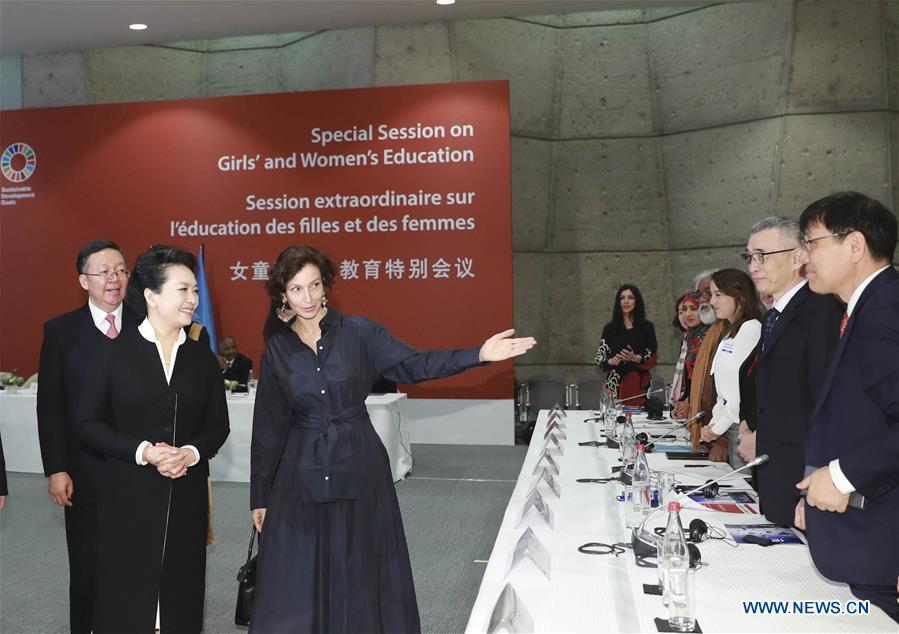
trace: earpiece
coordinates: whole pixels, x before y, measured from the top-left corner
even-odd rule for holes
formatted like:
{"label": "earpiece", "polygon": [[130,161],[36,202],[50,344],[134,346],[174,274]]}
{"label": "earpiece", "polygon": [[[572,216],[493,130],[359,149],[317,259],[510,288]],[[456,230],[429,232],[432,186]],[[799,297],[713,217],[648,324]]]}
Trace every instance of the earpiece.
{"label": "earpiece", "polygon": [[649,442],[649,435],[645,432],[641,432],[635,435],[636,444],[640,444],[647,445]]}
{"label": "earpiece", "polygon": [[708,479],[706,485],[702,488],[701,492],[704,498],[713,498],[718,496],[719,490],[719,484]]}
{"label": "earpiece", "polygon": [[690,522],[688,530],[689,540],[695,543],[700,542],[707,538],[709,532],[709,528],[707,523],[701,519],[697,518]]}
{"label": "earpiece", "polygon": [[701,552],[695,544],[689,543],[688,542],[687,547],[689,555],[689,562],[690,568],[695,568],[699,567],[702,563]]}

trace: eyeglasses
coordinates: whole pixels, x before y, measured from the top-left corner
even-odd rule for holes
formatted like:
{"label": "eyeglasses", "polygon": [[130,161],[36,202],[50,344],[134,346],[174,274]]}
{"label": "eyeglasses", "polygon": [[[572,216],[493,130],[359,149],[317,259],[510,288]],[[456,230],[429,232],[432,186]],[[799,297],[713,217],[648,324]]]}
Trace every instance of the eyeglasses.
{"label": "eyeglasses", "polygon": [[801,245],[806,252],[811,250],[812,243],[823,239],[830,238],[844,237],[852,233],[852,230],[825,235],[816,238],[808,239],[804,238],[799,241]]}
{"label": "eyeglasses", "polygon": [[129,278],[130,272],[126,269],[121,268],[110,271],[101,271],[97,273],[82,273],[83,275],[101,278],[107,280],[111,280],[117,278]]}
{"label": "eyeglasses", "polygon": [[760,251],[756,252],[745,252],[739,254],[746,264],[754,263],[760,265],[764,264],[766,257],[776,254],[791,252],[799,247],[793,247],[793,248],[767,252]]}

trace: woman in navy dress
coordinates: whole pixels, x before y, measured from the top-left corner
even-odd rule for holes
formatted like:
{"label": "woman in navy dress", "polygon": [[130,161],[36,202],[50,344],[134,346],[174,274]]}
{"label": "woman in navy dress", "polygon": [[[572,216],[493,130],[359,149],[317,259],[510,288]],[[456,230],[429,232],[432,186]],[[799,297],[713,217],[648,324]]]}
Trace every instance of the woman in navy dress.
{"label": "woman in navy dress", "polygon": [[278,256],[267,285],[271,298],[297,314],[290,326],[271,336],[264,353],[255,404],[251,457],[251,505],[254,523],[260,534],[259,568],[251,629],[254,634],[291,632],[368,633],[420,632],[420,623],[404,530],[386,452],[369,419],[364,402],[373,380],[380,376],[403,384],[450,376],[489,361],[499,361],[523,354],[536,343],[532,338],[513,339],[511,330],[494,335],[478,348],[421,352],[394,338],[378,324],[362,317],[342,315],[327,306],[326,292],[335,278],[335,266],[325,255],[311,247],[292,246]]}

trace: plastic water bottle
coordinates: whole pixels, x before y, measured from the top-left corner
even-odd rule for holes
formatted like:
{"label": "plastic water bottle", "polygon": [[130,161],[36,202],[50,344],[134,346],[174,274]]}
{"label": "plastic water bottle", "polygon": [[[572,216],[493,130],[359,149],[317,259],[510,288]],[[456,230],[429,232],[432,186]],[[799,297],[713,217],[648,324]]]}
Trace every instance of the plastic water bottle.
{"label": "plastic water bottle", "polygon": [[665,533],[658,559],[659,584],[662,591],[663,603],[668,606],[670,599],[670,588],[669,577],[671,570],[689,569],[689,558],[686,540],[680,517],[680,503],[672,502],[667,505],[669,515]]}
{"label": "plastic water bottle", "polygon": [[645,515],[649,513],[651,505],[650,494],[650,471],[645,453],[643,444],[636,444],[635,449],[635,457],[631,479],[631,501],[627,518],[627,528],[635,528],[640,526]]}

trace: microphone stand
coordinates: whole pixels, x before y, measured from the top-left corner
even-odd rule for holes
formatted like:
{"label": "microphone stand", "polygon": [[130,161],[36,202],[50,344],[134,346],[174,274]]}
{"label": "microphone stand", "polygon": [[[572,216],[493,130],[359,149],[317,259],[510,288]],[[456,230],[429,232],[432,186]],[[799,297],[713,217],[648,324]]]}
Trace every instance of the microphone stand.
{"label": "microphone stand", "polygon": [[664,434],[655,437],[653,441],[649,443],[648,447],[654,449],[655,441],[663,439],[671,435],[671,433],[681,427],[688,425],[692,421],[701,419],[705,416],[705,411],[699,411],[693,416],[687,419],[680,421],[675,425],[667,429]]}
{"label": "microphone stand", "polygon": [[646,390],[647,392],[621,399],[617,399],[614,401],[616,404],[620,404],[624,402],[640,398],[647,398],[651,395],[656,393],[665,391],[667,388],[667,386],[659,388]]}

